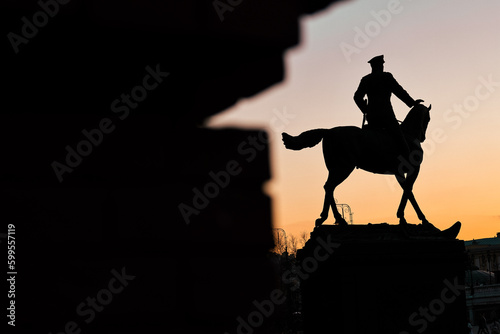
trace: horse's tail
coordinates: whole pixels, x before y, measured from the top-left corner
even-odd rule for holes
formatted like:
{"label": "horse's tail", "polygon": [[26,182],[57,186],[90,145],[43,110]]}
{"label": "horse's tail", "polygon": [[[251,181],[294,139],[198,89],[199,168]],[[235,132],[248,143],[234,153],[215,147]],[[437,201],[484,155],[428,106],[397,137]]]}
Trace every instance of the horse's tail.
{"label": "horse's tail", "polygon": [[326,129],[315,129],[309,130],[304,132],[297,136],[292,136],[284,132],[282,134],[282,139],[286,148],[293,150],[300,150],[304,148],[310,147],[314,147],[316,145],[321,141],[328,130]]}

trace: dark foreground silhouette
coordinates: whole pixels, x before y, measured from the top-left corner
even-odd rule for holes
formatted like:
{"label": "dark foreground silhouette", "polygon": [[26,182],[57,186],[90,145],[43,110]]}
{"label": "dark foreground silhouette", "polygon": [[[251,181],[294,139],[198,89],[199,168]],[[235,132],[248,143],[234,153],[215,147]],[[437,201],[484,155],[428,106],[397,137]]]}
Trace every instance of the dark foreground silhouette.
{"label": "dark foreground silhouette", "polygon": [[[286,133],[282,133],[284,145],[289,149],[298,150],[308,147],[313,147],[323,140],[323,152],[326,165],[329,171],[328,178],[324,186],[325,194],[323,209],[315,224],[317,226],[321,225],[328,217],[329,210],[331,206],[335,219],[335,224],[342,225],[348,225],[336,208],[333,194],[336,187],[346,179],[356,167],[373,173],[394,175],[403,189],[403,195],[397,211],[397,216],[401,225],[407,225],[404,212],[408,200],[411,202],[424,228],[438,233],[439,229],[435,228],[427,219],[419,207],[412,191],[413,186],[418,176],[423,156],[421,144],[425,139],[425,135],[430,118],[430,112],[431,106],[427,107],[421,104],[416,104],[410,111],[401,125],[401,130],[410,148],[410,154],[408,159],[402,156],[397,145],[390,135],[382,130],[367,130],[352,126],[340,127],[329,129],[317,129],[306,131],[295,137]],[[454,227],[459,229],[459,222]]]}

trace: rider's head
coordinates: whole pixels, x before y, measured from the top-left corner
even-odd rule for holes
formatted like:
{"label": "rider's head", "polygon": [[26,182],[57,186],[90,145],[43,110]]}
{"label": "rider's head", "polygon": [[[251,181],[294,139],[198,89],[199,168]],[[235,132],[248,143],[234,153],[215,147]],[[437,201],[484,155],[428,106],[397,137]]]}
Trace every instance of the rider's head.
{"label": "rider's head", "polygon": [[383,72],[384,66],[384,57],[383,55],[379,55],[379,56],[374,57],[367,62],[370,63],[370,64],[372,68],[372,72]]}

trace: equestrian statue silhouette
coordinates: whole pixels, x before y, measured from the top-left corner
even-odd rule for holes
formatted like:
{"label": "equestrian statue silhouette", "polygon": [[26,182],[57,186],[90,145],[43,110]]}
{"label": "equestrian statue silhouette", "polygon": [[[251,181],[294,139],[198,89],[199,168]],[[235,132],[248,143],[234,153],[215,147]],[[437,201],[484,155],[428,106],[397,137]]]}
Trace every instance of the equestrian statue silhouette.
{"label": "equestrian statue silhouette", "polygon": [[[362,128],[351,126],[336,127],[329,129],[315,129],[304,132],[297,136],[281,133],[286,149],[297,150],[314,146],[322,141],[325,163],[329,172],[327,180],[324,186],[325,194],[323,209],[315,224],[317,228],[327,219],[331,206],[335,219],[335,224],[345,226],[347,223],[337,209],[334,197],[335,188],[345,180],[356,167],[373,173],[394,175],[404,191],[397,212],[398,221],[407,236],[425,236],[443,238],[454,238],[458,235],[461,225],[460,221],[442,232],[429,223],[419,206],[412,192],[413,186],[418,176],[423,158],[423,150],[421,144],[424,140],[430,117],[431,106],[424,106],[421,99],[414,100],[396,80],[391,73],[384,72],[384,56],[380,55],[369,60],[372,72],[362,78],[354,96],[354,101],[363,114]],[[411,108],[401,125],[395,116],[390,99],[393,94]],[[412,205],[422,223],[416,230],[416,225],[408,224],[404,216],[404,212],[408,199]]]}
{"label": "equestrian statue silhouette", "polygon": [[321,225],[328,217],[329,210],[331,206],[335,219],[335,224],[347,225],[347,223],[338,211],[334,199],[334,189],[345,180],[356,167],[373,173],[394,175],[403,189],[403,195],[397,213],[400,224],[407,224],[404,215],[404,209],[409,199],[423,225],[434,227],[426,219],[419,207],[413,194],[412,189],[418,175],[423,156],[421,144],[425,139],[425,134],[430,118],[430,112],[431,106],[427,107],[418,102],[409,112],[407,116],[400,126],[410,150],[409,159],[404,158],[400,153],[399,144],[395,142],[392,135],[385,131],[377,129],[363,129],[353,126],[342,126],[329,129],[315,129],[306,131],[295,137],[286,133],[282,134],[284,144],[287,149],[296,150],[314,146],[323,141],[323,153],[326,166],[329,172],[328,178],[324,186],[325,194],[323,209],[315,224],[317,226]]}

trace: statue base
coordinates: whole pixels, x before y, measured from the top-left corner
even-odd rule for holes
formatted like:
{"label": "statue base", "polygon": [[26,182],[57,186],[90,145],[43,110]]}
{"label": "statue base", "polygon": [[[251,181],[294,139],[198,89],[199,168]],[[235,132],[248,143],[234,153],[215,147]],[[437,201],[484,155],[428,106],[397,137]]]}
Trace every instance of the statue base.
{"label": "statue base", "polygon": [[[382,224],[344,226],[326,225],[316,227],[311,234],[311,238],[297,256],[304,274],[301,278],[302,312],[304,323],[304,333],[423,333],[463,333],[467,327],[464,282],[464,242],[448,237],[418,235],[419,226],[409,224],[405,226]],[[458,228],[454,225],[453,232]]]}

